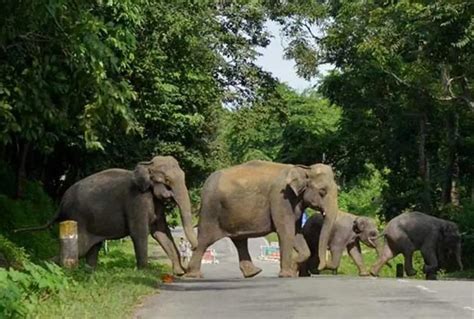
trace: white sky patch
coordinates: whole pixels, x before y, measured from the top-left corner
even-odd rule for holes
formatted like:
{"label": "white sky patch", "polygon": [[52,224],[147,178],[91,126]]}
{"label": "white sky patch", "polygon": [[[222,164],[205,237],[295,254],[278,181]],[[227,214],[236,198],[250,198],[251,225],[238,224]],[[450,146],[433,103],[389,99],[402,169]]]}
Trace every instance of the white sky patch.
{"label": "white sky patch", "polygon": [[[299,91],[312,87],[318,82],[316,78],[309,81],[299,77],[296,73],[295,62],[292,60],[288,60],[284,59],[284,48],[287,44],[282,37],[280,33],[280,28],[277,22],[267,21],[266,23],[267,31],[273,36],[270,43],[266,48],[258,50],[262,55],[256,59],[256,64],[260,66],[266,71],[271,73],[281,81],[286,83],[291,87]],[[320,67],[320,71],[323,75],[333,68],[332,65],[324,65]]]}

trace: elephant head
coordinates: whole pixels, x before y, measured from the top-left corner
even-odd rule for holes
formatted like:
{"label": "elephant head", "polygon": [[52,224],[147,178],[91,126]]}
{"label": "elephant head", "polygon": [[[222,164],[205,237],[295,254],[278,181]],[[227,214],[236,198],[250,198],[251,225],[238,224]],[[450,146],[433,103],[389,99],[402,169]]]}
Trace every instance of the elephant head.
{"label": "elephant head", "polygon": [[304,207],[310,207],[321,212],[324,216],[324,220],[320,235],[319,246],[319,257],[320,263],[318,269],[323,270],[326,266],[326,252],[328,245],[329,238],[339,211],[337,199],[337,185],[334,178],[333,170],[330,166],[323,164],[315,164],[309,167],[300,165],[292,167],[289,172],[287,178],[287,184],[297,196],[301,196]]}
{"label": "elephant head", "polygon": [[379,235],[376,224],[373,219],[366,217],[360,217],[356,218],[353,223],[353,230],[356,234],[359,239],[366,245],[372,248],[376,249],[378,255],[380,256],[382,245],[377,242]]}
{"label": "elephant head", "polygon": [[197,247],[197,239],[193,229],[191,211],[191,204],[185,181],[185,174],[174,157],[168,156],[157,156],[148,162],[140,162],[134,170],[134,182],[143,193],[151,190],[156,198],[161,199],[172,198],[179,207],[183,226],[186,236],[193,248]]}
{"label": "elephant head", "polygon": [[455,223],[446,221],[447,222],[443,223],[440,229],[440,241],[438,244],[440,253],[439,254],[441,264],[446,264],[445,257],[448,256],[455,256],[456,261],[460,270],[463,270],[463,266],[461,258],[461,236],[458,227]]}

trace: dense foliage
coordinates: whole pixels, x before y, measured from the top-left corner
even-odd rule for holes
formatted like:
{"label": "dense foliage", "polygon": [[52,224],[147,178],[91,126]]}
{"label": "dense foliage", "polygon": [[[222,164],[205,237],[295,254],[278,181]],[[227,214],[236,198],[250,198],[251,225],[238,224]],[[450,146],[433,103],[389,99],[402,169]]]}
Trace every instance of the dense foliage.
{"label": "dense foliage", "polygon": [[[156,155],[174,155],[185,171],[193,202],[199,201],[199,187],[212,170],[254,159],[306,164],[325,161],[336,169],[342,209],[387,220],[406,210],[415,209],[457,221],[463,231],[465,266],[474,267],[474,87],[474,3],[470,1],[371,1],[349,0],[327,1],[178,1],[150,0],[40,1],[3,1],[0,23],[0,233],[0,256],[18,269],[26,251],[34,261],[51,257],[57,249],[54,230],[26,236],[12,233],[12,229],[22,225],[42,224],[54,214],[56,203],[68,186],[88,174],[109,167],[133,168],[136,163]],[[318,66],[329,63],[335,68],[322,78],[316,88],[298,92],[277,81],[255,64],[259,49],[268,45],[270,38],[265,26],[269,19],[278,22],[286,40],[285,57],[295,61],[298,74],[307,79],[320,77]],[[27,276],[1,272],[2,283]],[[0,311],[19,311],[20,316],[25,310],[10,304]],[[31,265],[29,275],[43,271]],[[56,292],[54,285],[46,289],[48,294]],[[39,288],[25,283],[26,290]]]}

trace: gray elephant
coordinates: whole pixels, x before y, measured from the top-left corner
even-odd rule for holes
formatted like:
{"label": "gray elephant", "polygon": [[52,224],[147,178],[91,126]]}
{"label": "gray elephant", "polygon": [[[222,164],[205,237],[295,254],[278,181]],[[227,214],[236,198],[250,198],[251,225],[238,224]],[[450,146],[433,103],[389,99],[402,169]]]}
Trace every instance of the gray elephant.
{"label": "gray elephant", "polygon": [[[347,249],[349,255],[359,269],[359,275],[364,276],[370,275],[364,264],[361,252],[360,242],[380,252],[382,245],[376,243],[379,236],[375,221],[371,218],[355,215],[340,211],[334,225],[333,231],[329,240],[328,246],[331,253],[331,261],[327,267],[329,269],[337,270],[340,264],[341,257],[344,249]],[[303,235],[309,247],[311,254],[308,260],[299,265],[299,277],[309,276],[311,273],[318,274],[317,266],[319,264],[318,249],[320,232],[324,222],[324,218],[319,214],[315,214],[308,219],[303,227]]]}
{"label": "gray elephant", "polygon": [[425,265],[423,270],[429,279],[435,277],[438,269],[446,262],[446,258],[450,256],[454,256],[461,271],[463,267],[461,259],[461,239],[458,227],[455,223],[418,212],[406,212],[392,219],[387,225],[384,231],[385,240],[385,244],[381,255],[371,269],[371,274],[377,276],[382,266],[389,260],[402,252],[405,260],[405,271],[408,276],[412,276],[416,274],[412,264],[412,258],[414,251],[420,250],[424,260]]}
{"label": "gray elephant", "polygon": [[133,242],[138,267],[143,267],[147,265],[147,245],[149,233],[159,242],[173,263],[173,271],[180,276],[184,273],[177,250],[165,218],[164,209],[164,200],[173,199],[180,209],[185,234],[192,246],[196,247],[197,242],[191,219],[191,205],[185,181],[185,175],[176,160],[170,156],[158,156],[147,162],[140,162],[133,171],[118,169],[109,169],[96,173],[77,182],[67,190],[62,198],[57,215],[44,226],[22,229],[17,231],[39,230],[49,227],[54,223],[65,220],[75,220],[78,224],[79,257],[86,257],[86,263],[92,267],[96,267],[99,250],[104,240],[122,238],[129,235]]}
{"label": "gray elephant", "polygon": [[[198,245],[192,256],[185,277],[201,277],[200,267],[203,254],[207,247],[223,237],[230,237],[238,251],[240,269],[245,277],[253,277],[262,270],[254,265],[249,254],[247,243],[249,237],[260,237],[276,230],[280,246],[280,277],[296,277],[296,263],[304,262],[309,256],[309,250],[301,232],[301,218],[303,209],[309,207],[322,211],[326,216],[321,232],[320,245],[325,248],[338,212],[337,203],[337,187],[331,167],[323,164],[317,164],[310,166],[292,165],[260,161],[252,161],[215,172],[206,180],[202,190],[200,216],[198,227]],[[325,250],[321,249],[320,268],[326,267]],[[293,247],[298,252],[297,257],[292,257]]]}

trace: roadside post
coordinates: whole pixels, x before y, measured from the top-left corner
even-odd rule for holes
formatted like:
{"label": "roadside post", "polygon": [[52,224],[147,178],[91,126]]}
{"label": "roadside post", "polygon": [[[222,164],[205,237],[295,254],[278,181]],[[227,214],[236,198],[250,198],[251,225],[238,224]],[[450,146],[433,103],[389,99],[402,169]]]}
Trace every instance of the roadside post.
{"label": "roadside post", "polygon": [[69,268],[75,268],[78,264],[78,237],[77,222],[75,221],[70,220],[59,223],[60,250],[60,263],[62,267]]}

